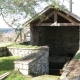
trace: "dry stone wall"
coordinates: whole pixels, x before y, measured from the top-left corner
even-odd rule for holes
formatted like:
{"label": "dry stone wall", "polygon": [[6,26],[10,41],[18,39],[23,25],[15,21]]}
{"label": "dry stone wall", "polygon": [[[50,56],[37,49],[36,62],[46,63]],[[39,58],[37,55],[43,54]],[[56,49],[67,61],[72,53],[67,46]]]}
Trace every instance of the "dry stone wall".
{"label": "dry stone wall", "polygon": [[28,26],[24,27],[24,41],[30,41],[31,34],[30,31],[30,25],[26,25]]}
{"label": "dry stone wall", "polygon": [[11,56],[9,55],[16,56],[20,56],[24,57],[19,60],[15,61],[14,62],[14,66],[15,70],[19,70],[23,75],[28,75],[28,74],[32,75],[36,75],[47,74],[49,73],[49,48],[45,46],[42,46],[36,49],[29,49],[31,48],[27,49],[14,48],[8,47],[9,48],[5,47],[1,47],[0,50],[0,57],[7,56]]}
{"label": "dry stone wall", "polygon": [[37,53],[43,51],[45,49],[43,47],[35,48],[20,48],[12,47],[8,47],[8,54],[14,56],[22,56],[23,57],[31,54],[37,52]]}
{"label": "dry stone wall", "polygon": [[80,80],[80,50],[78,50],[78,51],[75,55],[74,57],[68,64],[64,70],[63,74],[61,75],[60,80]]}
{"label": "dry stone wall", "polygon": [[8,56],[7,47],[0,47],[0,57],[7,56]]}
{"label": "dry stone wall", "polygon": [[29,75],[27,74],[34,75],[38,75],[45,74],[49,73],[49,63],[48,59],[49,55],[49,49],[47,48],[42,48],[39,50],[38,48],[38,51],[35,51],[34,49],[33,53],[19,60],[14,62],[14,64],[15,70],[19,70],[23,75]]}

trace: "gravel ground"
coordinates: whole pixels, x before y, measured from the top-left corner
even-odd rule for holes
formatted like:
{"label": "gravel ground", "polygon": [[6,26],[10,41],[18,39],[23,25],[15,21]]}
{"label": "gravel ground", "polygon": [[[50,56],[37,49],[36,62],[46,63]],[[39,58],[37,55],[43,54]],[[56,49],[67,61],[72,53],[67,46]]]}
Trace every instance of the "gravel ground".
{"label": "gravel ground", "polygon": [[59,80],[60,76],[48,75],[43,75],[41,76],[35,77],[30,80]]}

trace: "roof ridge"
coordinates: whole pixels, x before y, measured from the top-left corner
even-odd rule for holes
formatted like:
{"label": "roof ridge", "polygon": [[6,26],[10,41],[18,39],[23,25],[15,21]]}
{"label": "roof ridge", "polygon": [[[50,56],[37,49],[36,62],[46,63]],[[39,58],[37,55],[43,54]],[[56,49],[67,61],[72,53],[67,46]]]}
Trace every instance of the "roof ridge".
{"label": "roof ridge", "polygon": [[[63,11],[73,17],[79,21],[80,21],[80,17],[74,13],[70,11],[66,8],[65,9],[64,5],[62,5],[56,4],[57,7],[54,6],[56,5],[52,4],[49,4],[51,5],[46,6],[43,10],[36,14],[30,19],[23,24],[24,25],[27,25],[34,20],[40,16],[41,15],[48,10],[52,8],[55,8],[55,9]],[[34,17],[35,19],[33,19]],[[37,16],[36,17],[36,15],[37,15]],[[26,24],[26,23],[27,23],[27,24]]]}

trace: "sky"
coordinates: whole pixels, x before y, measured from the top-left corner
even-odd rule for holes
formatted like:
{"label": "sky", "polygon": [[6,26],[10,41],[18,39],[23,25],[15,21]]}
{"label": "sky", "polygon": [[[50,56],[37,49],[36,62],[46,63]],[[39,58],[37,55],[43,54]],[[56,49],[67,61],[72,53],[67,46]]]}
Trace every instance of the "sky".
{"label": "sky", "polygon": [[[80,18],[80,0],[72,0],[73,4],[72,5],[72,12],[79,16]],[[68,7],[66,8],[69,8],[69,5],[67,1],[65,0],[64,4]]]}
{"label": "sky", "polygon": [[[80,0],[71,0],[73,1],[72,8],[72,12],[79,16],[80,18]],[[10,28],[4,21],[0,15],[0,28]],[[67,7],[68,9],[69,5],[68,2],[65,0],[64,5],[68,6]]]}

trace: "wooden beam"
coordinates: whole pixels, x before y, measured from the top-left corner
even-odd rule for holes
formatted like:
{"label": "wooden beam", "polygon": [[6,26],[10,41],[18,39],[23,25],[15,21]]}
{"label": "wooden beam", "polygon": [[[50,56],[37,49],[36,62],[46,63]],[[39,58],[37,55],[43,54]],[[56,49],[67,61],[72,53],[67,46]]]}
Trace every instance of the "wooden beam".
{"label": "wooden beam", "polygon": [[65,15],[60,12],[58,12],[58,14],[68,20],[72,23],[77,23],[77,22],[73,20],[68,16]]}
{"label": "wooden beam", "polygon": [[80,23],[56,23],[58,24],[52,23],[42,23],[39,25],[36,26],[80,26]]}
{"label": "wooden beam", "polygon": [[47,15],[48,17],[52,16],[55,12],[56,11],[52,11],[51,13]]}
{"label": "wooden beam", "polygon": [[0,76],[0,80],[4,80],[4,78],[8,76],[10,73],[11,75],[11,72],[7,72],[1,75]]}

